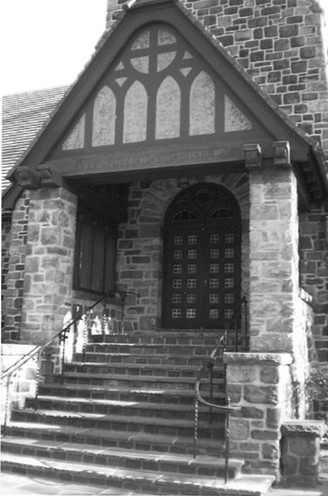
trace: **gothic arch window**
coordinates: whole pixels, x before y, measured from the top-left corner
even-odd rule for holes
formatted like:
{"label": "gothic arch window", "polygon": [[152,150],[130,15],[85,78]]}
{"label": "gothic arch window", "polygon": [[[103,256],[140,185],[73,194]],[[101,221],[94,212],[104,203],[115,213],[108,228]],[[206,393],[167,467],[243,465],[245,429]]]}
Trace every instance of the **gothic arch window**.
{"label": "gothic arch window", "polygon": [[99,92],[95,99],[93,113],[92,146],[101,146],[114,144],[115,140],[116,103],[116,98],[112,90],[108,86],[104,86]]}
{"label": "gothic arch window", "polygon": [[145,141],[147,129],[147,113],[148,99],[146,89],[140,81],[135,81],[131,86],[126,94],[124,104],[124,121],[123,142],[126,143]]}
{"label": "gothic arch window", "polygon": [[214,134],[215,130],[215,88],[214,83],[209,74],[202,70],[195,78],[191,84],[190,97],[190,135]]}
{"label": "gothic arch window", "polygon": [[156,139],[174,138],[180,136],[180,117],[181,95],[180,88],[175,79],[168,75],[161,84],[158,90],[156,101]]}
{"label": "gothic arch window", "polygon": [[91,103],[93,107],[86,111],[86,130],[89,134],[84,145],[77,131],[67,142],[65,150],[86,146],[90,143],[92,148],[160,140],[173,140],[216,133],[216,117],[217,113],[216,88],[208,67],[196,54],[191,47],[174,28],[167,24],[157,23],[148,26],[135,33],[108,73],[104,78],[102,87]]}

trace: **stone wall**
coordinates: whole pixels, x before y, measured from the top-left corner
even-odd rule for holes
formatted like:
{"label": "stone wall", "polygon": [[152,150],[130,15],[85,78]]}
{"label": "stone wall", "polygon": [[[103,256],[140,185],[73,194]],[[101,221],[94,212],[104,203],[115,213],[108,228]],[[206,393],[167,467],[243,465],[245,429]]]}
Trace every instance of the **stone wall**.
{"label": "stone wall", "polygon": [[226,353],[224,358],[227,368],[227,394],[231,397],[232,406],[239,407],[239,411],[233,413],[230,425],[231,447],[231,456],[246,460],[244,471],[252,473],[274,474],[279,479],[280,463],[280,427],[282,422],[292,417],[291,403],[289,398],[291,389],[291,373],[290,369],[293,359],[290,354],[256,353]]}
{"label": "stone wall", "polygon": [[247,174],[233,174],[226,176],[207,176],[200,179],[192,178],[159,180],[151,183],[139,183],[131,186],[128,207],[128,222],[120,226],[119,232],[117,261],[119,289],[138,293],[139,297],[130,294],[126,302],[126,315],[125,328],[127,332],[135,330],[154,330],[160,328],[161,310],[162,268],[162,235],[161,230],[165,213],[169,204],[182,188],[200,182],[212,182],[223,185],[232,191],[240,205],[242,220],[242,293],[247,292],[249,285],[249,190]]}
{"label": "stone wall", "polygon": [[27,236],[27,251],[25,267],[24,290],[24,298],[22,310],[22,318],[21,341],[32,342],[36,344],[42,343],[61,330],[64,316],[71,307],[72,291],[72,279],[74,259],[76,207],[76,196],[61,188],[35,190],[31,191]]}
{"label": "stone wall", "polygon": [[28,215],[29,211],[29,193],[25,192],[18,200],[12,213],[3,221],[2,246],[2,313],[3,319],[2,338],[3,342],[14,341],[18,341],[20,336],[21,320],[22,322],[21,312],[23,297],[23,290],[25,270],[26,244]]}
{"label": "stone wall", "polygon": [[[310,135],[320,140],[328,156],[328,118],[327,43],[324,39],[324,17],[318,1],[311,0],[183,0],[181,1],[227,49],[232,56],[238,60],[248,73],[279,105],[283,111]],[[108,0],[107,15],[107,25],[109,26],[120,17],[120,13],[126,5],[127,0]]]}
{"label": "stone wall", "polygon": [[300,217],[300,262],[301,284],[312,297],[315,314],[313,329],[313,334],[317,350],[317,359],[320,361],[328,361],[328,224],[327,220],[328,214],[328,204],[324,207],[314,207],[310,213],[303,213]]}

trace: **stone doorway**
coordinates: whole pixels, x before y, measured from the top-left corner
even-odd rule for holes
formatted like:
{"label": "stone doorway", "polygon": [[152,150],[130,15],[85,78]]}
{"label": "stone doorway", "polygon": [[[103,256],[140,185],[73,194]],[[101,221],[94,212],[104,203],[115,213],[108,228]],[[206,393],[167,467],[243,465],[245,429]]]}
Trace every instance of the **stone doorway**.
{"label": "stone doorway", "polygon": [[241,286],[241,225],[239,205],[230,191],[221,186],[209,183],[201,183],[185,189],[177,195],[168,208],[164,224],[164,264],[163,313],[162,324],[163,328],[186,329],[225,329],[230,321],[239,311]]}

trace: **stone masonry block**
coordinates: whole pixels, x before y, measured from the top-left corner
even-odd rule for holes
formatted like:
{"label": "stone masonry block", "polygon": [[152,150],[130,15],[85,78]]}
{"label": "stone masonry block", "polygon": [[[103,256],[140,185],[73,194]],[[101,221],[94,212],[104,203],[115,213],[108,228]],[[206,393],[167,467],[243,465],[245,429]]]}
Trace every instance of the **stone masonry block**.
{"label": "stone masonry block", "polygon": [[271,366],[267,366],[263,368],[262,368],[260,372],[260,378],[261,382],[268,384],[277,384],[279,381],[279,371],[277,367]]}
{"label": "stone masonry block", "polygon": [[229,383],[250,383],[254,381],[256,377],[256,370],[254,366],[242,365],[244,366],[232,366],[228,368],[227,373],[227,379]]}
{"label": "stone masonry block", "polygon": [[39,268],[39,257],[27,257],[26,260],[25,268],[26,272],[31,272],[33,273],[38,272]]}
{"label": "stone masonry block", "polygon": [[249,421],[244,419],[234,418],[232,417],[230,421],[230,427],[231,439],[233,440],[244,441],[248,439],[249,438],[250,430],[250,426]]}
{"label": "stone masonry block", "polygon": [[47,227],[43,227],[41,230],[41,243],[45,245],[50,244],[57,245],[55,244],[61,245],[61,242],[62,232],[60,228]]}
{"label": "stone masonry block", "polygon": [[281,422],[282,413],[280,408],[267,408],[266,413],[267,418],[266,419],[266,423],[267,427],[272,428],[277,428],[280,426]]}
{"label": "stone masonry block", "polygon": [[250,386],[244,385],[244,399],[250,403],[261,404],[267,404],[276,405],[278,402],[278,392],[276,387],[268,386]]}
{"label": "stone masonry block", "polygon": [[280,456],[280,452],[278,442],[274,443],[263,443],[262,448],[262,457],[265,459],[273,459],[278,460]]}

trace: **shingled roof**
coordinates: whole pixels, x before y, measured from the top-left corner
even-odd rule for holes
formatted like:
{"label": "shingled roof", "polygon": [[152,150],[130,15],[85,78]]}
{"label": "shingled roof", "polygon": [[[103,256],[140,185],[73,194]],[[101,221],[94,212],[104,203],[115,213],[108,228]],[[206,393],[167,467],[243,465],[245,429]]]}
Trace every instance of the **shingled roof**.
{"label": "shingled roof", "polygon": [[53,88],[19,93],[3,96],[2,107],[2,163],[1,172],[2,192],[9,186],[10,182],[5,179],[10,170],[23,155],[31,144],[37,137],[70,86],[62,86]]}

